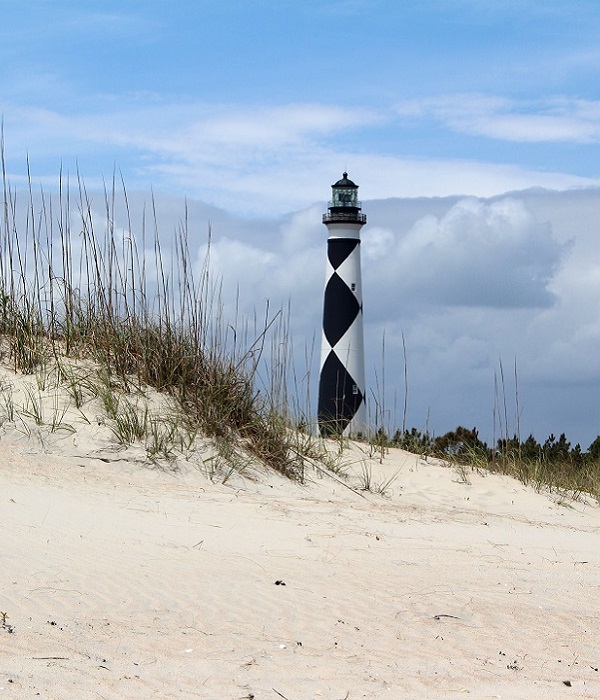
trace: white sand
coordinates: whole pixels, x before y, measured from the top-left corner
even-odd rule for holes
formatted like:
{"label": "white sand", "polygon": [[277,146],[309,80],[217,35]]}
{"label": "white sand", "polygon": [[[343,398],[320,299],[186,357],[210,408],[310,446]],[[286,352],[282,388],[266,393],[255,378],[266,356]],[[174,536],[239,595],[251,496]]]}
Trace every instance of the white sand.
{"label": "white sand", "polygon": [[600,510],[595,504],[560,502],[508,478],[470,473],[467,485],[453,469],[429,463],[401,451],[393,451],[381,465],[358,454],[357,472],[370,462],[377,483],[400,471],[387,497],[366,492],[364,498],[326,477],[302,486],[272,475],[214,485],[193,466],[174,474],[146,467],[114,452],[108,463],[94,456],[93,444],[82,443],[78,434],[57,439],[46,455],[32,439],[0,440],[0,610],[9,616],[0,631],[0,698],[60,700],[140,700],[182,698],[281,700],[412,698],[600,698]]}

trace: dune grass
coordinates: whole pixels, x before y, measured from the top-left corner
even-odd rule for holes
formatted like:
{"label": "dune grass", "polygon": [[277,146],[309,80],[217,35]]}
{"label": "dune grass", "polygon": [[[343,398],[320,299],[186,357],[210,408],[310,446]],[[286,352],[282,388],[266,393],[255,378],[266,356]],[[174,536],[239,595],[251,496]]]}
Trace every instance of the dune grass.
{"label": "dune grass", "polygon": [[[286,384],[286,351],[280,350],[289,341],[282,312],[271,313],[268,304],[259,326],[224,318],[218,283],[211,278],[209,256],[199,263],[191,256],[189,227],[186,212],[167,244],[158,229],[154,201],[135,232],[124,185],[114,178],[98,212],[80,177],[77,181],[75,197],[61,173],[58,195],[34,194],[30,179],[28,197],[11,189],[2,158],[3,212],[0,239],[0,358],[19,374],[57,375],[77,408],[81,406],[87,393],[95,394],[102,402],[116,440],[124,445],[137,440],[146,444],[148,453],[169,459],[176,443],[185,443],[199,433],[213,440],[225,461],[245,460],[247,454],[292,479],[303,480],[308,463],[328,456],[321,440],[296,430],[296,418],[290,413]],[[149,386],[169,397],[176,408],[168,416],[155,414],[131,396]],[[23,409],[36,424],[47,423],[38,395],[32,390]],[[117,196],[124,200],[128,218],[124,229],[117,228],[115,206]],[[77,374],[69,360],[93,362],[94,378]],[[1,392],[6,414],[15,415],[9,393]],[[54,426],[61,425],[60,409],[57,405]]]}

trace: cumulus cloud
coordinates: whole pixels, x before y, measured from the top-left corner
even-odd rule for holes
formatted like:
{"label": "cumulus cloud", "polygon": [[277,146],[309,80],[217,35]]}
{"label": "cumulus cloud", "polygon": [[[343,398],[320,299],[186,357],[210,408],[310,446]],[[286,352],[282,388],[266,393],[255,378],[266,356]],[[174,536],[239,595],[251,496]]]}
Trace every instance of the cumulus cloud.
{"label": "cumulus cloud", "polygon": [[320,315],[326,271],[326,251],[327,231],[321,222],[323,206],[315,206],[272,220],[259,220],[249,229],[240,218],[223,218],[212,227],[210,249],[207,248],[206,235],[192,236],[191,244],[196,250],[196,272],[201,273],[207,253],[210,258],[210,268],[215,280],[220,280],[222,300],[229,314],[237,309],[250,318],[267,302],[275,309],[284,309],[291,305],[295,332],[303,337],[310,337],[315,331],[320,332]]}
{"label": "cumulus cloud", "polygon": [[471,198],[459,201],[441,218],[432,215],[421,218],[406,232],[375,229],[373,237],[366,234],[364,244],[367,260],[372,261],[370,286],[378,290],[377,298],[387,299],[386,288],[394,287],[394,297],[413,307],[433,304],[453,306],[511,308],[551,306],[555,299],[547,287],[560,262],[565,247],[554,240],[549,224],[539,223],[521,200],[509,198],[490,203]]}

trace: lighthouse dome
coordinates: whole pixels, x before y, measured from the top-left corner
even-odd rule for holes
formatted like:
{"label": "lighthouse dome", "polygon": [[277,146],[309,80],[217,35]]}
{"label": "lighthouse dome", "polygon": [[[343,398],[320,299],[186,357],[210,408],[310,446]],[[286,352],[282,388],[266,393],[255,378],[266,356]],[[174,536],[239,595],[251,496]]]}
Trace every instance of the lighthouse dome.
{"label": "lighthouse dome", "polygon": [[342,178],[335,183],[332,187],[349,188],[354,188],[358,189],[358,185],[356,185],[353,181],[348,178],[348,173],[344,171]]}

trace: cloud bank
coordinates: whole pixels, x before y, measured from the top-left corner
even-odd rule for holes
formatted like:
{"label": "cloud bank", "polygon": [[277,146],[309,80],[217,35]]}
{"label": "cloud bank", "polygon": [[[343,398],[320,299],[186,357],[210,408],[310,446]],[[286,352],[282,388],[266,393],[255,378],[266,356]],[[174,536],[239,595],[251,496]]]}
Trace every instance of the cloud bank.
{"label": "cloud bank", "polygon": [[[461,424],[478,427],[487,441],[494,436],[494,383],[503,364],[511,427],[516,430],[515,367],[517,372],[522,433],[533,432],[540,440],[563,431],[586,449],[600,431],[597,392],[600,386],[600,254],[597,244],[600,207],[600,190],[590,189],[576,192],[528,191],[516,192],[486,200],[470,197],[368,200],[362,205],[369,218],[362,235],[367,368],[370,401],[382,399],[382,375],[385,379],[386,420],[390,426],[400,422],[404,384],[403,338],[407,348],[409,385],[408,423],[440,434]],[[251,219],[237,218],[193,200],[188,202],[191,240],[199,269],[204,260],[208,219],[212,227],[211,266],[221,279],[225,315],[261,316],[267,301],[272,309],[290,307],[290,332],[298,376],[312,376],[313,394],[318,368],[327,233],[321,222],[325,202],[279,218]],[[179,200],[163,196],[157,203],[160,230],[169,232]]]}

